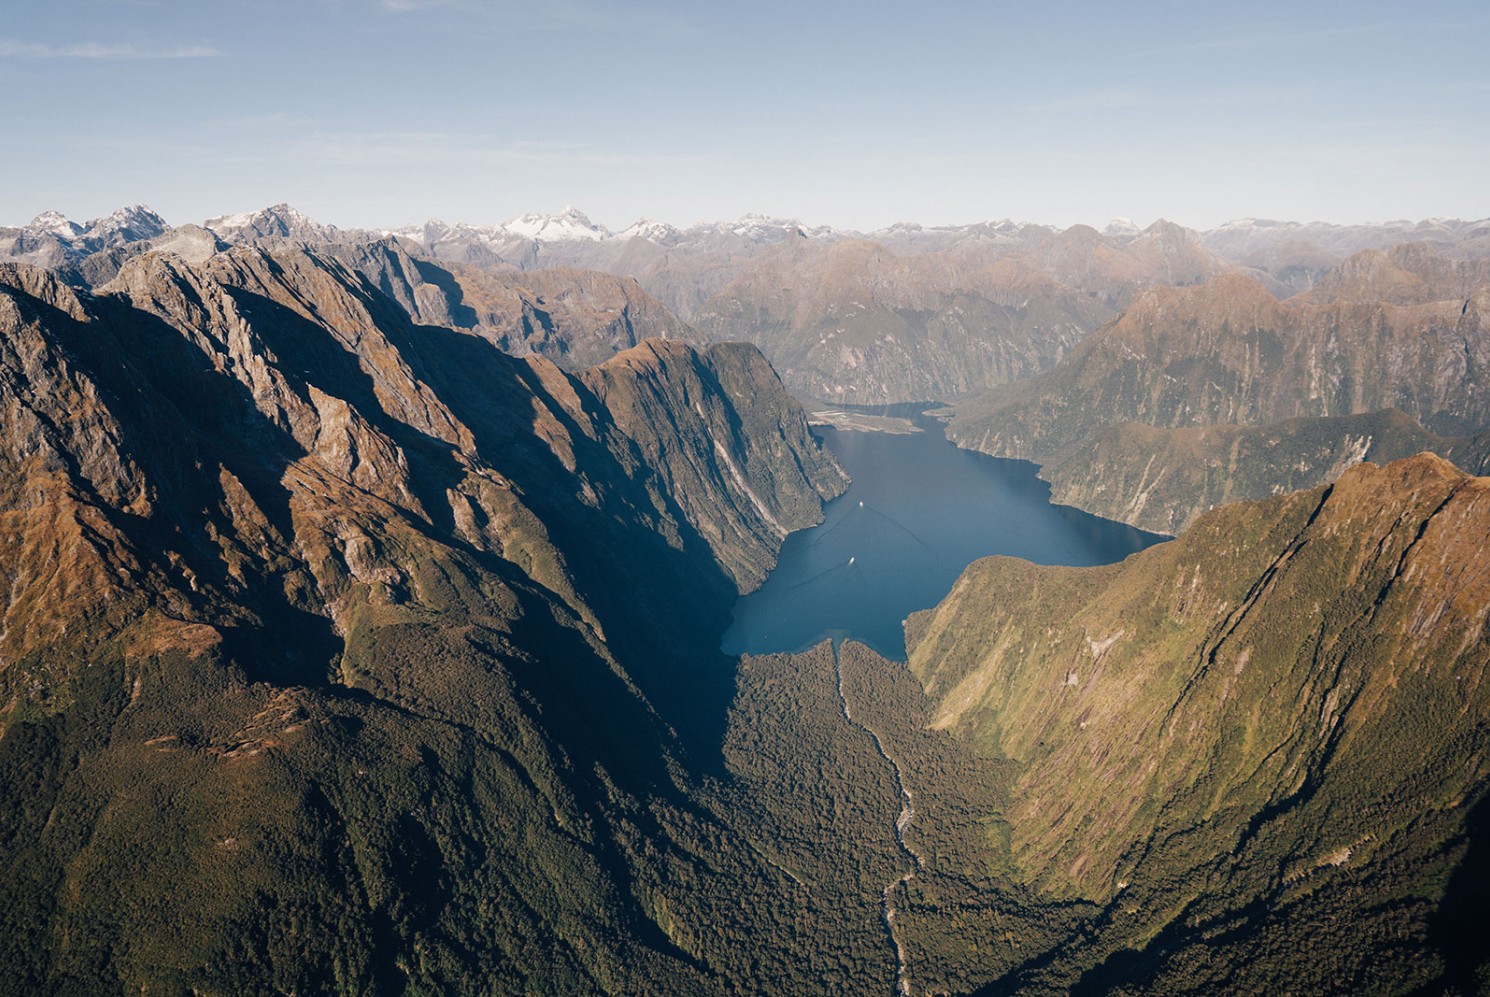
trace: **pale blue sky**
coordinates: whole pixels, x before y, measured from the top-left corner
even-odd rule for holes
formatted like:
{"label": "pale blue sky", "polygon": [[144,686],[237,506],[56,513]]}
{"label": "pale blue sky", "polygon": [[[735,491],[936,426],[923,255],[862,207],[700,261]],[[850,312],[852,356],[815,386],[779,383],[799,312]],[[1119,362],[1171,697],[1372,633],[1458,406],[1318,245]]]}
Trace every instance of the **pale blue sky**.
{"label": "pale blue sky", "polygon": [[14,0],[0,24],[1,224],[18,224],[51,207],[81,221],[132,201],[150,204],[175,224],[286,201],[322,220],[346,226],[403,224],[433,218],[488,223],[572,203],[614,229],[645,216],[682,225],[755,211],[864,230],[907,219],[934,225],[1005,217],[1060,224],[1163,217],[1204,228],[1241,215],[1346,222],[1437,216],[1490,217],[1490,5],[1482,2],[1353,3],[765,2],[700,3],[561,0],[540,4],[475,0]]}

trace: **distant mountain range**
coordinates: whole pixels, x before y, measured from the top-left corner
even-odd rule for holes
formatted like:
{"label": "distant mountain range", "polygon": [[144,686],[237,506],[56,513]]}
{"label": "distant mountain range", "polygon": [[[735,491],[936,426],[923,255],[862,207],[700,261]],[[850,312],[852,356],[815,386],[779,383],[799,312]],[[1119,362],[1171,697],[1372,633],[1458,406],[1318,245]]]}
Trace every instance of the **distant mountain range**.
{"label": "distant mountain range", "polygon": [[1120,219],[1101,231],[1081,224],[1067,229],[1005,221],[938,227],[902,224],[865,234],[756,215],[681,229],[645,219],[614,233],[571,207],[556,215],[528,214],[499,225],[429,223],[401,228],[342,229],[315,221],[287,204],[173,228],[150,209],[137,205],[81,225],[49,211],[22,228],[0,229],[0,257],[55,268],[84,286],[105,283],[132,254],[165,249],[197,261],[227,245],[355,246],[391,240],[421,259],[497,273],[558,268],[591,270],[631,278],[709,340],[744,339],[760,345],[798,396],[840,404],[875,404],[971,396],[1046,369],[1150,285],[1193,285],[1225,273],[1246,273],[1280,297],[1308,288],[1353,253],[1413,240],[1452,260],[1490,255],[1490,222],[1435,221],[1348,226],[1243,220],[1201,233],[1160,220],[1142,230]]}
{"label": "distant mountain range", "polygon": [[[370,242],[387,236],[407,240],[420,252],[441,260],[528,269],[561,266],[625,273],[638,279],[687,319],[695,309],[650,286],[640,271],[668,250],[685,257],[696,254],[737,266],[766,247],[797,237],[817,243],[867,239],[898,255],[998,250],[1036,252],[1059,280],[1077,281],[1082,269],[1100,265],[1102,253],[1116,253],[1146,261],[1150,267],[1167,266],[1166,283],[1187,283],[1184,267],[1175,268],[1176,251],[1195,255],[1194,242],[1235,266],[1252,269],[1294,290],[1302,290],[1344,259],[1364,249],[1387,249],[1404,242],[1423,243],[1451,259],[1490,256],[1490,220],[1466,221],[1440,219],[1349,225],[1240,219],[1210,230],[1191,230],[1160,220],[1144,230],[1119,218],[1100,231],[1082,224],[1063,230],[1047,225],[1001,221],[930,227],[905,222],[867,233],[750,214],[736,221],[701,223],[685,228],[643,219],[617,232],[597,224],[572,206],[555,215],[525,214],[505,223],[486,226],[430,221],[420,225],[376,229],[340,228],[313,220],[286,203],[254,211],[210,218],[197,225],[229,244],[287,241],[311,244]],[[81,224],[51,210],[20,227],[0,227],[0,256],[41,265],[72,263],[99,251],[168,234],[174,228],[150,208],[136,204]],[[1213,262],[1203,267],[1207,274],[1217,269]]]}
{"label": "distant mountain range", "polygon": [[1483,469],[1490,412],[1490,260],[1448,260],[1422,244],[1406,244],[1386,253],[1364,250],[1322,276],[1313,289],[1280,302],[1258,281],[1232,274],[1196,287],[1148,289],[1113,322],[1091,334],[1047,372],[998,388],[960,407],[949,432],[961,445],[1040,462],[1060,500],[1153,529],[1176,532],[1210,506],[1325,483],[1356,460],[1392,460],[1427,448],[1452,457],[1474,473]]}

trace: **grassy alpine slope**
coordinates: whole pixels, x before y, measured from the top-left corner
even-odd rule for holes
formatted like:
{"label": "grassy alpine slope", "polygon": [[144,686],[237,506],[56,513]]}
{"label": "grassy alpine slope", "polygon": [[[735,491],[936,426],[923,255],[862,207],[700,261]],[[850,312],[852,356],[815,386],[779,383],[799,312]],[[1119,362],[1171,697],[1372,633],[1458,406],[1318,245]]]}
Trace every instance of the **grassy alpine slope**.
{"label": "grassy alpine slope", "polygon": [[1089,925],[1062,945],[1032,956],[1002,983],[1043,989],[1132,987],[1163,992],[1203,988],[1396,991],[1484,982],[1484,954],[1453,927],[1461,909],[1482,909],[1487,713],[1490,481],[1468,477],[1434,456],[1423,455],[1381,467],[1358,465],[1333,486],[1213,511],[1180,538],[1103,569],[1042,568],[1005,558],[971,566],[945,601],[909,622],[910,665],[931,699],[931,726],[952,730],[1009,775],[998,843],[1012,878],[1052,904],[1093,904]]}

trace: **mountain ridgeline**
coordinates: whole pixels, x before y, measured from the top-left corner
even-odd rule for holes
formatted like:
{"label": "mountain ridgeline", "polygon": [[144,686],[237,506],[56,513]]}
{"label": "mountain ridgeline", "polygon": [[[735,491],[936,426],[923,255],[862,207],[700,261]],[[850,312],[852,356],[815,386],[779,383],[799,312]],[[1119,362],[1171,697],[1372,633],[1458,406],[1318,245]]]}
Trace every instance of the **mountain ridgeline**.
{"label": "mountain ridgeline", "polygon": [[[1229,273],[1250,276],[1280,298],[1308,289],[1359,252],[1413,243],[1449,261],[1482,260],[1490,251],[1490,227],[1484,222],[1439,221],[1355,226],[1301,224],[1245,219],[1203,233],[1161,220],[1143,229],[1118,219],[1102,230],[999,221],[935,228],[906,223],[864,234],[755,215],[682,229],[645,219],[614,232],[570,208],[557,215],[528,215],[490,226],[437,222],[374,230],[337,228],[282,205],[173,228],[151,210],[137,205],[81,225],[49,211],[21,228],[0,229],[0,257],[56,268],[74,282],[96,286],[110,279],[124,260],[148,251],[167,250],[198,260],[230,244],[279,249],[307,246],[351,260],[376,242],[418,258],[420,272],[393,278],[420,286],[424,320],[466,328],[481,324],[518,352],[538,352],[571,368],[603,360],[603,346],[631,346],[638,326],[679,339],[689,334],[660,326],[658,302],[707,338],[756,342],[797,397],[835,403],[880,404],[971,397],[1047,369],[1151,286],[1192,286]],[[549,325],[545,297],[579,301],[579,310],[613,312],[612,334],[594,341]],[[610,290],[565,290],[541,273],[557,270],[601,272],[637,282]],[[598,276],[570,274],[565,280],[595,284]],[[637,307],[638,291],[648,294],[645,317]]]}

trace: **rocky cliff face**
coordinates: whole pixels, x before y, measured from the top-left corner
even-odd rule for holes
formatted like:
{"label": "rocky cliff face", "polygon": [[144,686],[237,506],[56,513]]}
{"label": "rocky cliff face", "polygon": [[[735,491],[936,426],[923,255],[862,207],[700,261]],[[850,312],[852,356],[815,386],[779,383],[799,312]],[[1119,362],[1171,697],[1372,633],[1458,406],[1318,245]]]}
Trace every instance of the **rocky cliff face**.
{"label": "rocky cliff face", "polygon": [[[1383,463],[1427,451],[1467,458],[1467,441],[1436,435],[1402,412],[1392,409],[1359,415],[1290,419],[1258,426],[1217,425],[1163,430],[1130,421],[1109,426],[1077,445],[1063,450],[1041,466],[1040,476],[1052,484],[1052,501],[1089,510],[1160,533],[1179,534],[1203,513],[1219,505],[1298,490],[1336,479],[1343,471],[1362,460]],[[1478,465],[1466,458],[1465,467],[1478,473]]]}
{"label": "rocky cliff face", "polygon": [[[99,425],[45,411],[35,418],[73,434],[59,444],[99,505],[150,508],[164,488],[179,487],[195,498],[216,492],[225,510],[232,506],[222,473],[241,479],[278,473],[294,531],[280,539],[300,549],[321,609],[343,630],[341,594],[361,580],[376,594],[411,599],[412,564],[378,569],[395,583],[358,577],[358,552],[369,548],[391,558],[390,540],[365,536],[345,519],[406,520],[412,530],[432,530],[516,566],[588,615],[536,510],[554,519],[619,516],[619,523],[682,548],[693,542],[736,585],[758,584],[785,532],[813,521],[820,501],[842,489],[842,474],[806,431],[801,412],[753,349],[721,347],[703,355],[681,344],[651,346],[576,378],[539,359],[515,360],[475,336],[412,324],[359,273],[303,251],[237,250],[195,267],[167,254],[133,260],[97,298],[84,299],[42,272],[11,268],[13,325],[36,341],[26,357],[58,353],[55,361],[16,375],[17,385],[34,386],[53,371],[72,372],[76,354],[127,368],[96,374],[75,390],[98,400],[78,410],[99,412]],[[218,468],[185,471],[170,447],[177,438],[196,442],[206,433]],[[117,411],[123,406],[137,420],[165,406],[159,425],[137,426],[141,447],[105,446],[131,436]],[[665,411],[629,411],[648,404],[648,392],[622,388],[639,382],[689,400]],[[132,467],[138,453],[164,449],[159,481]],[[211,544],[197,573],[204,578],[232,575],[228,564],[211,564]],[[223,523],[221,543],[245,542],[239,524]],[[270,518],[263,508],[238,511],[257,521]],[[285,483],[286,475],[305,476],[306,489]]]}
{"label": "rocky cliff face", "polygon": [[[757,588],[774,565],[774,554],[788,533],[820,519],[822,501],[843,491],[848,479],[806,429],[801,408],[786,392],[758,350],[746,344],[717,344],[702,352],[676,342],[651,340],[579,375],[612,417],[616,428],[634,443],[644,465],[657,469],[659,491],[678,504],[685,518],[703,536],[724,568],[743,590]],[[703,432],[686,432],[682,427],[696,422]]]}
{"label": "rocky cliff face", "polygon": [[[677,841],[646,808],[685,807],[698,827],[718,827],[720,818],[688,801],[678,763],[696,749],[698,730],[722,723],[730,679],[715,643],[736,592],[760,579],[786,531],[812,522],[843,476],[806,431],[803,414],[752,348],[646,344],[580,377],[539,358],[510,358],[478,335],[414,323],[361,273],[306,251],[235,250],[194,265],[164,253],[132,258],[99,294],[76,293],[47,272],[12,265],[0,273],[0,468],[4,589],[0,635],[0,831],[7,973],[17,986],[395,991],[415,980],[440,990],[477,977],[504,990],[710,989],[721,984],[667,939],[642,876],[645,851]],[[722,861],[742,877],[757,859],[730,849]],[[654,422],[647,410],[659,399],[687,399]]]}
{"label": "rocky cliff face", "polygon": [[[1203,516],[1183,537],[1106,568],[1058,569],[993,558],[971,566],[942,604],[909,622],[910,666],[930,696],[932,726],[950,729],[1009,772],[996,842],[1012,876],[1051,901],[1097,904],[1089,935],[1048,964],[1029,958],[1024,984],[1055,989],[1129,987],[1165,991],[1212,988],[1329,990],[1366,972],[1376,986],[1399,991],[1472,981],[1485,952],[1452,927],[1452,919],[1483,905],[1470,883],[1482,880],[1487,767],[1483,734],[1490,711],[1490,575],[1484,567],[1490,523],[1490,481],[1467,477],[1437,457],[1423,455],[1384,466],[1357,465],[1332,486]],[[1385,945],[1387,938],[1415,938],[1404,950]]]}

